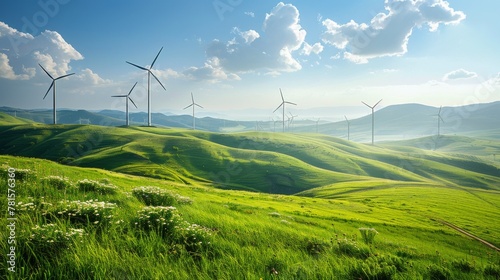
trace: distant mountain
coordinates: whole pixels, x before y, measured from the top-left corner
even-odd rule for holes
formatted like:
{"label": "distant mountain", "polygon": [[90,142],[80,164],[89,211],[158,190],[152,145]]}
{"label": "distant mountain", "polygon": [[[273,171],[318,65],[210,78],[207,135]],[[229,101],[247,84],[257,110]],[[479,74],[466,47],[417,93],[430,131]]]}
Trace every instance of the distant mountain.
{"label": "distant mountain", "polygon": [[[375,141],[400,140],[437,135],[437,115],[439,108],[418,104],[402,104],[385,107],[375,112]],[[500,138],[500,102],[455,107],[443,107],[441,113],[444,122],[441,123],[441,134],[477,136],[485,138]],[[264,131],[282,131],[282,121],[239,121],[208,117],[196,118],[196,129],[213,132]],[[107,110],[92,112],[84,110],[59,110],[58,115],[58,123],[65,124],[79,124],[81,119],[88,120],[93,124],[108,126],[120,126],[125,124],[125,111]],[[346,139],[347,135],[347,121],[334,122],[305,120],[299,118],[290,121],[285,118],[285,128],[287,132],[304,132],[325,134]],[[350,139],[359,142],[369,142],[371,138],[371,113],[362,117],[350,119]],[[152,113],[153,126],[192,128],[192,115],[168,115],[160,113]],[[0,107],[0,111],[36,122],[47,123],[52,123],[52,110],[28,110],[5,107]],[[138,126],[147,125],[147,112],[130,113],[131,125]]]}

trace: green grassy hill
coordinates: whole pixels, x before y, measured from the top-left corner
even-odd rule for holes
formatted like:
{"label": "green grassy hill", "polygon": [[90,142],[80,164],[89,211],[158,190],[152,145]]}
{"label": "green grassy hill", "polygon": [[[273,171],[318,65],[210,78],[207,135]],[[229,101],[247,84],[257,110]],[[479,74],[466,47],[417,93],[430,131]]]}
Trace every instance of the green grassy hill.
{"label": "green grassy hill", "polygon": [[30,124],[32,125],[0,126],[0,153],[5,154],[44,158],[71,165],[100,168],[125,173],[166,179],[184,183],[202,182],[219,188],[249,190],[269,193],[292,194],[306,190],[342,182],[372,181],[376,183],[382,181],[397,184],[404,182],[426,183],[452,187],[466,187],[500,190],[500,171],[494,163],[473,157],[466,157],[400,146],[372,146],[350,142],[328,136],[255,132],[232,134],[220,134],[179,129],[137,127],[123,128],[86,125],[52,125]]}
{"label": "green grassy hill", "polygon": [[[281,195],[216,189],[201,182],[179,183],[170,180],[141,177],[97,169],[61,165],[45,160],[0,155],[0,186],[6,190],[8,174],[15,174],[16,206],[16,273],[7,272],[8,262],[1,262],[0,273],[12,279],[287,279],[497,279],[500,275],[500,254],[482,244],[462,235],[438,222],[444,220],[453,223],[499,246],[500,192],[491,190],[459,189],[412,182],[395,184],[391,181],[346,183],[340,181],[337,188],[308,190],[316,197]],[[378,232],[373,239],[362,239],[361,231]],[[2,196],[0,210],[7,213],[7,196]],[[146,208],[146,204],[163,206],[172,205],[176,208]],[[1,243],[1,252],[10,252],[6,241]],[[0,231],[0,239],[7,240],[8,231]],[[155,186],[154,193],[138,186]]]}

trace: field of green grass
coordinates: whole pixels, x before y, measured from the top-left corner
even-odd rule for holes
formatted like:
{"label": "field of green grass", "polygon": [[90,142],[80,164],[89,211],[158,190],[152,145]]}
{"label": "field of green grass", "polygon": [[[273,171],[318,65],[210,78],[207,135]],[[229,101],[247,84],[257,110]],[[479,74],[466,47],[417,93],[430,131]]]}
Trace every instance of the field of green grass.
{"label": "field of green grass", "polygon": [[[464,138],[443,138],[443,150],[425,148],[426,138],[405,143],[394,142],[371,146],[317,134],[291,134],[256,132],[224,134],[178,129],[147,127],[105,127],[89,125],[45,125],[33,123],[9,124],[0,120],[0,187],[8,189],[8,174],[16,174],[16,274],[8,273],[6,262],[2,262],[2,274],[10,275],[11,279],[356,279],[498,279],[500,275],[500,253],[444,225],[441,221],[451,223],[500,248],[500,165],[485,155],[500,150],[500,141],[474,139],[476,145],[482,147],[476,155],[463,144]],[[8,204],[7,196],[2,196],[0,209],[6,213]],[[9,252],[8,242],[2,242],[2,252]],[[9,232],[2,231],[1,240],[7,240]],[[373,240],[368,235],[377,232]],[[17,170],[9,173],[9,166]]]}
{"label": "field of green grass", "polygon": [[[439,279],[497,279],[500,273],[500,257],[499,253],[438,223],[437,218],[458,222],[468,220],[467,230],[482,229],[475,233],[498,244],[499,218],[497,191],[484,191],[477,196],[492,203],[488,207],[474,200],[466,210],[456,206],[470,200],[466,193],[461,194],[450,188],[437,188],[430,192],[425,185],[403,185],[385,189],[375,187],[358,195],[353,192],[336,195],[323,193],[317,197],[293,196],[216,189],[199,184],[185,184],[106,171],[99,169],[64,166],[45,160],[0,155],[2,166],[1,187],[7,189],[8,167],[16,168],[16,273],[6,272],[6,262],[2,262],[2,274],[15,279],[304,279],[435,279],[430,277],[448,277]],[[148,228],[140,227],[139,212],[145,208],[146,202],[135,194],[139,186],[155,186],[174,199],[162,201],[158,205],[173,205],[178,216],[173,221],[177,226],[170,236],[156,227]],[[358,228],[373,228],[378,232],[372,243],[365,243]],[[84,178],[98,183],[95,189],[82,188]],[[7,199],[4,195],[1,201],[1,210],[6,213]],[[2,242],[2,252],[8,251],[7,242]],[[73,202],[90,202],[86,208]],[[449,196],[457,197],[456,202],[449,204]],[[7,240],[7,233],[3,230],[1,240]],[[105,202],[107,206],[99,206],[98,202]],[[363,186],[349,186],[353,190]],[[101,219],[95,213],[103,213]]]}

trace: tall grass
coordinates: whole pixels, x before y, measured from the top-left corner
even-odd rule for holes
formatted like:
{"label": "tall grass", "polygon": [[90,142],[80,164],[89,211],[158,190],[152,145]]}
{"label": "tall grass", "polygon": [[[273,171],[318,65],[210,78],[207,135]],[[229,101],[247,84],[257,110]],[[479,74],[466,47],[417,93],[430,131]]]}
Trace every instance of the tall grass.
{"label": "tall grass", "polygon": [[[2,261],[0,273],[14,279],[342,279],[428,279],[432,276],[444,275],[451,279],[496,279],[500,270],[500,256],[472,241],[442,227],[421,216],[389,209],[367,212],[365,202],[272,195],[218,190],[200,185],[190,186],[159,180],[128,176],[104,171],[62,166],[46,161],[0,156],[5,165],[26,167],[35,175],[18,182],[18,247],[17,270],[15,274],[8,274]],[[174,202],[175,206],[149,205],[134,192],[141,186],[153,186],[152,191],[188,197],[191,203]],[[76,183],[85,179],[117,186],[113,193],[102,193],[78,188]],[[359,228],[377,228],[376,242],[364,244]],[[46,178],[52,174],[65,178],[64,188]],[[383,217],[387,215],[398,218],[390,224]],[[6,210],[6,198],[2,197],[0,210]],[[6,183],[5,177],[0,177],[0,186],[5,189]],[[0,248],[5,253],[8,245],[4,241]],[[6,240],[5,231],[1,231],[1,240]]]}

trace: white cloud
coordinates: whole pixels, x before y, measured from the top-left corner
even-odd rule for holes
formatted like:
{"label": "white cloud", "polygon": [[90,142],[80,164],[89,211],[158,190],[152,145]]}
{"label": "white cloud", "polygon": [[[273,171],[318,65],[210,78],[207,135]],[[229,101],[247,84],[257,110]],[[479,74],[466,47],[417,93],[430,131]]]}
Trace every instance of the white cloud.
{"label": "white cloud", "polygon": [[253,18],[255,17],[255,14],[252,12],[244,12],[244,14]]}
{"label": "white cloud", "polygon": [[458,69],[445,74],[442,80],[445,81],[461,80],[475,78],[478,76],[477,73],[468,71],[464,69]]}
{"label": "white cloud", "polygon": [[[242,31],[244,32],[240,31],[236,26],[233,30],[233,34],[234,33],[238,35],[244,40],[246,44],[250,44],[254,41],[260,37],[260,34],[254,30]],[[233,44],[237,44],[236,39],[233,41],[232,42]]]}
{"label": "white cloud", "polygon": [[9,59],[7,55],[3,53],[0,53],[0,78],[3,78],[11,80],[27,80],[34,76],[36,72],[37,71],[33,68],[24,68],[23,66],[23,70],[24,74],[16,74],[14,70],[10,64],[9,63]]}
{"label": "white cloud", "polygon": [[359,24],[352,20],[345,24],[339,24],[329,18],[321,22],[326,29],[322,36],[323,42],[333,46],[344,51],[344,58],[352,61],[356,63],[366,63],[373,58],[387,56],[404,55],[407,51],[408,42],[414,28],[424,25],[428,26],[430,31],[435,31],[439,28],[440,24],[457,24],[466,18],[465,14],[450,7],[448,2],[443,0],[385,0],[385,5],[386,13],[380,13],[374,16],[369,24],[363,23]]}
{"label": "white cloud", "polygon": [[21,32],[14,29],[0,21],[0,48],[3,54],[1,60],[2,66],[0,77],[8,79],[31,79],[35,74],[34,69],[42,70],[38,67],[37,63],[42,64],[46,70],[54,76],[60,76],[68,73],[71,69],[70,62],[74,60],[82,60],[83,56],[68,43],[63,38],[58,32],[47,30],[36,36]]}
{"label": "white cloud", "polygon": [[317,54],[321,53],[322,52],[324,48],[322,44],[318,42],[311,46],[306,42],[304,42],[303,48],[301,52],[301,54],[308,56],[312,53]]}
{"label": "white cloud", "polygon": [[86,68],[86,69],[81,70],[80,74],[77,74],[76,77],[78,80],[89,84],[92,85],[96,85],[109,84],[113,82],[110,80],[101,78],[98,74],[94,73],[91,69]]}
{"label": "white cloud", "polygon": [[[238,36],[227,42],[215,40],[208,46],[206,52],[209,60],[216,59],[218,67],[222,71],[229,77],[229,73],[236,75],[242,73],[263,70],[261,71],[272,73],[290,72],[300,70],[302,65],[293,57],[293,53],[301,48],[305,38],[306,32],[299,23],[299,12],[296,7],[290,4],[278,3],[268,15],[267,13],[263,25],[263,31],[259,34],[256,30],[241,31],[236,28],[232,31]],[[203,68],[206,70],[213,64],[208,61]]]}
{"label": "white cloud", "polygon": [[191,67],[183,72],[184,77],[194,80],[205,80],[211,82],[216,82],[224,80],[240,80],[240,77],[238,75],[231,73],[227,73],[220,67],[219,60],[215,57],[208,60],[203,67]]}

